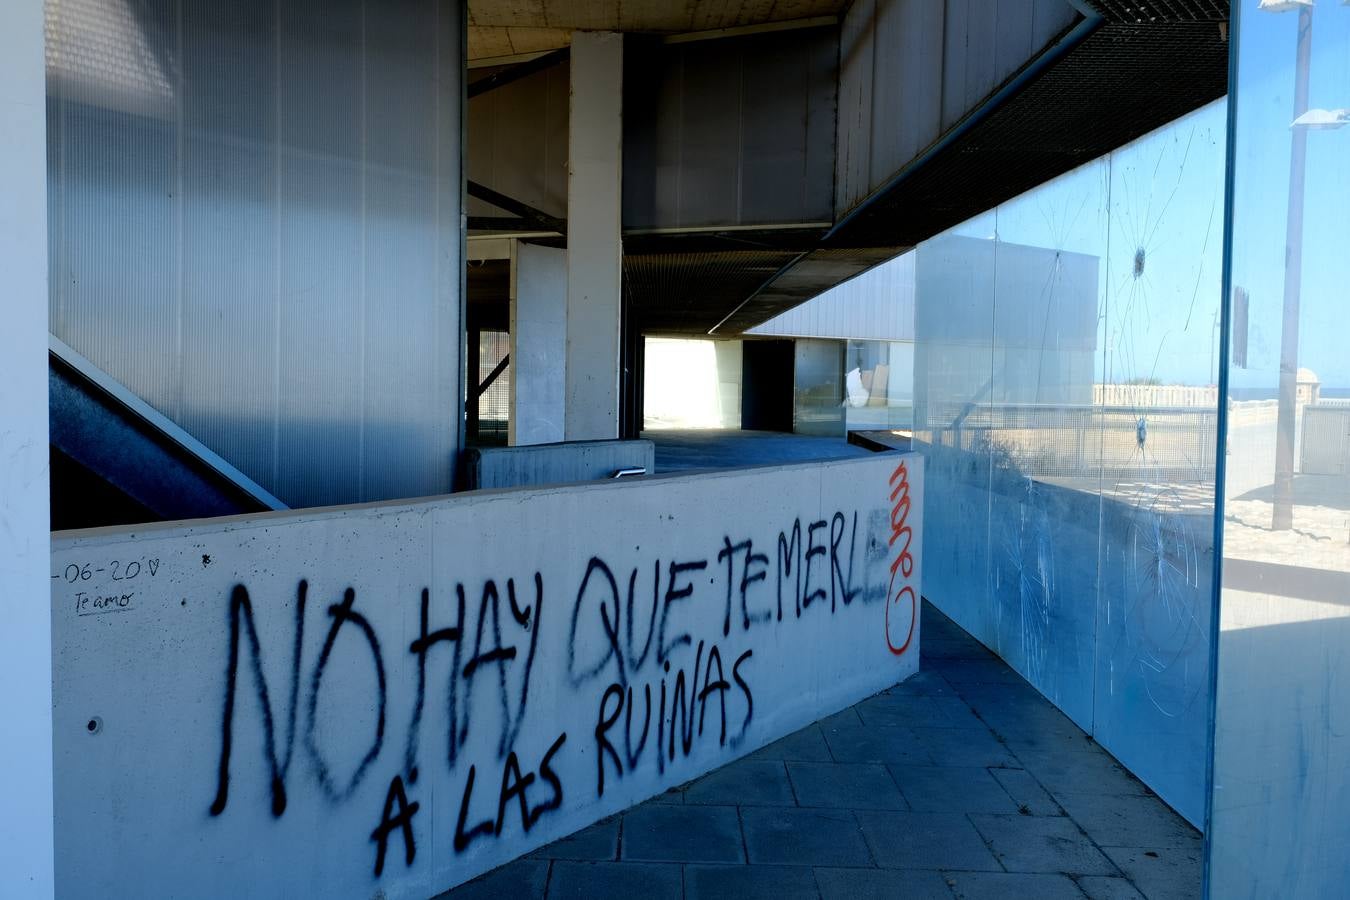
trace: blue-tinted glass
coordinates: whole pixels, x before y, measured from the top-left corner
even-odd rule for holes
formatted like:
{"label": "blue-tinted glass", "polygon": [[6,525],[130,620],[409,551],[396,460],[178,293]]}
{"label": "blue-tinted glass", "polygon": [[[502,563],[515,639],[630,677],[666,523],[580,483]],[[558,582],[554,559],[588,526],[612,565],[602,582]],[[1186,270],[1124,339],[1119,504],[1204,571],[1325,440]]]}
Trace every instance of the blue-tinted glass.
{"label": "blue-tinted glass", "polygon": [[1236,77],[1232,87],[1233,116],[1227,440],[1208,890],[1213,897],[1343,897],[1350,877],[1350,628],[1350,355],[1346,351],[1347,286],[1350,274],[1346,224],[1350,201],[1350,127],[1343,127],[1350,104],[1350,7],[1337,3],[1265,4],[1244,0],[1235,6]]}

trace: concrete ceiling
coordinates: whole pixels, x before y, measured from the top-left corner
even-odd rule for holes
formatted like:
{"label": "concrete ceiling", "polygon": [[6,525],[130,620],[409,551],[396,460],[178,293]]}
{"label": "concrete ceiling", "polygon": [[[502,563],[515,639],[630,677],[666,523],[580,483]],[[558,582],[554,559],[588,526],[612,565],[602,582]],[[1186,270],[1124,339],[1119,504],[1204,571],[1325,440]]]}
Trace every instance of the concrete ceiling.
{"label": "concrete ceiling", "polygon": [[848,7],[848,0],[470,0],[468,7],[468,48],[470,61],[514,56],[565,47],[573,30],[598,30],[671,34],[747,27],[779,22],[839,15]]}

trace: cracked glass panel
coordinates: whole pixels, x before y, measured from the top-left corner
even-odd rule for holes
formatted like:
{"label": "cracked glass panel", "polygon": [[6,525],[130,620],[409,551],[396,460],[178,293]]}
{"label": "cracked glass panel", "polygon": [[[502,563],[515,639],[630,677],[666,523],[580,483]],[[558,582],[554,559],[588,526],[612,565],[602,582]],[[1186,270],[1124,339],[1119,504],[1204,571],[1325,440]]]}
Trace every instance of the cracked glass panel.
{"label": "cracked glass panel", "polygon": [[926,595],[999,655],[1193,824],[1204,819],[1212,583],[1224,147],[1224,105],[1206,107],[919,246],[916,261],[915,439],[926,455],[931,496],[944,498],[926,509]]}

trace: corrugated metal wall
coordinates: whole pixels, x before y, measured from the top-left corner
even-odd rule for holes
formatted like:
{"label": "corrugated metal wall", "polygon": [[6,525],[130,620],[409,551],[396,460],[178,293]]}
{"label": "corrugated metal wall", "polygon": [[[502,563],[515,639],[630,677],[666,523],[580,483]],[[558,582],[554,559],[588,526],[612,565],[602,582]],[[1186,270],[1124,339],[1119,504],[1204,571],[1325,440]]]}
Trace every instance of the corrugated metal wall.
{"label": "corrugated metal wall", "polygon": [[915,252],[908,252],[881,264],[746,332],[751,335],[769,335],[891,341],[914,341]]}
{"label": "corrugated metal wall", "polygon": [[51,331],[281,499],[295,507],[441,493],[450,487],[459,426],[461,9],[451,0],[47,0]]}
{"label": "corrugated metal wall", "polygon": [[[569,90],[570,62],[565,62],[482,94],[469,101],[466,126],[468,178],[555,216],[564,218],[567,213]],[[468,200],[469,215],[502,216],[506,213],[479,199]],[[479,69],[470,72],[470,81],[486,77],[492,71]]]}
{"label": "corrugated metal wall", "polygon": [[836,212],[842,214],[858,204],[950,128],[1079,18],[1077,11],[1064,0],[856,0],[841,25]]}
{"label": "corrugated metal wall", "polygon": [[744,37],[662,45],[630,43],[625,73],[623,223],[626,229],[646,229],[821,222],[832,220],[835,101],[837,73],[837,29],[831,26]]}

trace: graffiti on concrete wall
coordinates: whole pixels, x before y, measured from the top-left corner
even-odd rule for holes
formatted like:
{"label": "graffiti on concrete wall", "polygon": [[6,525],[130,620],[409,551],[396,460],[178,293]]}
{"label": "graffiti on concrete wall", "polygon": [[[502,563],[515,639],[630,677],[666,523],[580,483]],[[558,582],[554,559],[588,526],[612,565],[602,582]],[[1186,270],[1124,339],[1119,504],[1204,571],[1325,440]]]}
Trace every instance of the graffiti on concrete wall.
{"label": "graffiti on concrete wall", "polygon": [[[622,486],[457,498],[420,505],[267,518],[252,524],[65,542],[54,553],[53,582],[61,640],[73,648],[89,645],[83,599],[129,596],[119,615],[99,616],[105,638],[58,673],[57,715],[99,716],[102,750],[147,754],[172,774],[174,798],[146,798],[96,783],[108,774],[78,768],[57,804],[70,814],[134,818],[138,807],[203,848],[243,837],[263,859],[316,826],[341,853],[317,863],[342,893],[373,883],[389,896],[446,887],[717,765],[917,670],[918,506],[915,459],[889,457],[824,468],[803,489],[801,468]],[[119,856],[69,839],[61,849],[78,894],[128,874],[144,846]],[[100,673],[122,672],[153,699],[162,680],[176,679],[163,703],[132,704],[109,694]],[[107,590],[112,563],[135,554],[137,574]],[[238,891],[240,875],[231,870],[216,889]],[[171,747],[151,745],[173,718]],[[58,750],[81,751],[73,735],[58,742]]]}

